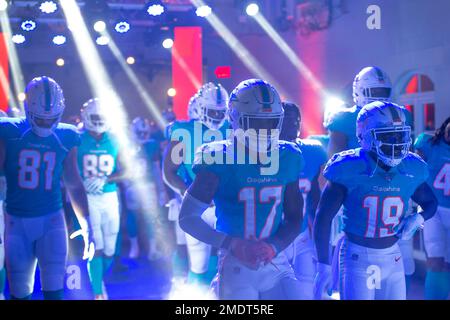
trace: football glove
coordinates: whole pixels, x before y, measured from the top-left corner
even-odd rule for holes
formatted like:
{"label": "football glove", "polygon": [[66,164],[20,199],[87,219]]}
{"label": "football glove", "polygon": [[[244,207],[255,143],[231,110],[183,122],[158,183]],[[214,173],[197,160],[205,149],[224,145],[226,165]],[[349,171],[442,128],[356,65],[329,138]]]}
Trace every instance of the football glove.
{"label": "football glove", "polygon": [[317,263],[317,272],[314,281],[314,292],[313,290],[315,300],[325,300],[330,299],[330,295],[327,293],[331,290],[332,278],[332,270],[331,265],[326,264],[322,263]]}
{"label": "football glove", "polygon": [[100,177],[93,176],[95,177],[86,178],[88,179],[84,180],[84,185],[85,189],[88,194],[97,194],[95,195],[103,194],[103,188],[106,183],[107,179],[108,178],[106,176]]}
{"label": "football glove", "polygon": [[397,233],[397,237],[402,240],[409,240],[413,237],[415,233],[419,228],[423,228],[424,221],[425,221],[422,215],[418,213],[416,213],[408,216],[403,219],[394,229]]}
{"label": "football glove", "polygon": [[258,256],[261,255],[261,246],[256,241],[252,241],[238,238],[233,238],[230,244],[230,248],[231,254],[235,257],[244,265],[249,268],[253,270],[257,270],[259,268],[261,261]]}
{"label": "football glove", "polygon": [[85,260],[91,261],[93,259],[95,252],[95,245],[91,228],[87,228],[89,229],[80,229],[74,232],[70,235],[70,239],[74,239],[76,237],[81,235],[83,238],[84,244],[84,248],[83,255],[82,259]]}

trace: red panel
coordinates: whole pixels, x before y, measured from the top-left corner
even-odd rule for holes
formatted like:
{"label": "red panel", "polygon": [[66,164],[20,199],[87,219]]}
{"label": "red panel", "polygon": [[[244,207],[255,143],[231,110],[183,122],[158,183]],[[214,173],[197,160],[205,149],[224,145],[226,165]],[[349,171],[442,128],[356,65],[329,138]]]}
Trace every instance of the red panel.
{"label": "red panel", "polygon": [[414,75],[410,80],[407,85],[405,91],[408,94],[417,93],[418,91],[418,75]]}
{"label": "red panel", "polygon": [[187,107],[189,100],[197,91],[202,82],[202,31],[201,27],[174,27],[174,45],[172,49],[172,77],[173,87],[176,89],[177,93],[173,100],[173,108],[177,119],[187,119]]}
{"label": "red panel", "polygon": [[8,101],[9,81],[8,58],[8,54],[5,37],[3,33],[0,33],[0,109],[6,111],[7,111],[8,107]]}
{"label": "red panel", "polygon": [[215,74],[217,78],[221,79],[226,78],[230,78],[231,76],[231,67],[229,66],[220,66],[215,69]]}
{"label": "red panel", "polygon": [[430,104],[425,104],[425,111],[424,109],[425,117],[425,130],[429,131],[434,130],[435,130],[435,105],[432,103],[428,103]]}

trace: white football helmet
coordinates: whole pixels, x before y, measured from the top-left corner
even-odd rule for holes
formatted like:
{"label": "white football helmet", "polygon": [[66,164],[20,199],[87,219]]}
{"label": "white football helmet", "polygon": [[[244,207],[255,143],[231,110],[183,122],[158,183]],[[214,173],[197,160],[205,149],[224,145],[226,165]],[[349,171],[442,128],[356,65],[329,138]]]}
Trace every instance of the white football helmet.
{"label": "white football helmet", "polygon": [[62,89],[54,80],[45,76],[33,78],[27,86],[25,92],[26,98],[24,102],[24,106],[26,118],[35,134],[42,137],[50,136],[60,121],[65,107],[65,102]]}
{"label": "white football helmet", "polygon": [[377,67],[366,67],[359,72],[354,79],[353,86],[353,100],[357,106],[362,107],[371,102],[376,101],[387,101],[390,99],[392,90],[392,84],[390,79],[388,75],[384,71]]}
{"label": "white football helmet", "polygon": [[150,140],[151,130],[150,125],[148,119],[140,117],[136,117],[132,122],[132,132],[135,139],[138,143],[143,144],[149,141]]}
{"label": "white football helmet", "polygon": [[[262,139],[267,139],[267,148],[278,145],[279,134],[281,129],[284,115],[281,99],[276,89],[266,81],[258,79],[250,79],[242,82],[231,92],[228,108],[228,114],[231,125],[236,135],[237,130],[243,130],[250,139],[258,142]],[[249,148],[258,150],[257,146],[248,144],[247,139],[245,142]]]}
{"label": "white football helmet", "polygon": [[190,98],[188,105],[188,118],[191,120],[198,120],[199,118],[199,113],[197,101],[198,95],[196,94]]}
{"label": "white football helmet", "polygon": [[87,101],[83,106],[81,110],[81,116],[83,123],[85,129],[99,134],[103,133],[109,130],[111,128],[108,124],[105,107],[98,98],[94,98]]}
{"label": "white football helmet", "polygon": [[215,84],[210,82],[204,85],[199,89],[195,103],[198,107],[199,117],[198,119],[210,129],[217,130],[222,126],[225,121],[226,117],[226,113],[229,96],[228,92],[219,84]]}
{"label": "white football helmet", "polygon": [[385,102],[377,101],[364,106],[358,114],[356,133],[362,148],[369,151],[374,151],[382,162],[387,165],[393,167],[397,166],[408,154],[412,142],[411,135],[411,127],[407,125],[406,112],[405,108],[390,102]]}

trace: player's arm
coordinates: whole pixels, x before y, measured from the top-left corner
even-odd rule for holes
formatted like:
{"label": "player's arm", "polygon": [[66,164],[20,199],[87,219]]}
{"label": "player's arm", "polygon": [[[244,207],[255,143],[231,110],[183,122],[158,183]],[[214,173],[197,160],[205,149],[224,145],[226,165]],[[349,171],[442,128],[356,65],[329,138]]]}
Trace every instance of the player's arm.
{"label": "player's arm", "polygon": [[328,155],[330,159],[334,154],[335,154],[347,149],[348,143],[346,135],[344,133],[336,131],[330,131],[330,138],[328,146]]}
{"label": "player's arm", "polygon": [[283,202],[283,207],[284,217],[278,229],[275,234],[268,238],[266,241],[274,246],[277,253],[282,251],[286,248],[293,242],[300,232],[303,218],[303,197],[299,188],[298,180],[286,185]]}
{"label": "player's arm", "polygon": [[313,233],[314,240],[317,252],[318,262],[330,265],[329,256],[329,244],[332,221],[345,199],[347,192],[347,188],[340,184],[329,181],[325,187],[320,198],[314,222]]}
{"label": "player's arm", "polygon": [[319,177],[320,173],[318,173],[313,179],[311,182],[311,188],[306,198],[305,210],[306,214],[306,218],[308,219],[308,223],[312,229],[314,221],[316,209],[320,199],[321,191],[320,192]]}
{"label": "player's arm", "polygon": [[174,148],[181,142],[175,141],[170,141],[166,148],[163,161],[163,178],[165,183],[173,190],[183,196],[187,188],[182,178],[177,174],[178,170],[182,163],[175,163],[173,160],[172,153],[174,152]]}
{"label": "player's arm", "polygon": [[415,202],[421,207],[423,211],[418,213],[422,215],[422,216],[425,221],[433,217],[436,211],[438,206],[438,202],[432,190],[427,183],[424,182],[417,188],[411,198]]}
{"label": "player's arm", "polygon": [[63,174],[64,184],[68,193],[72,206],[79,222],[83,230],[88,230],[88,219],[89,215],[88,202],[86,192],[81,178],[79,172],[77,161],[78,148],[74,147],[70,151],[64,162],[64,172]]}
{"label": "player's arm", "polygon": [[180,226],[184,231],[200,241],[204,242],[218,248],[222,247],[227,236],[227,235],[212,228],[201,218],[202,213],[209,207],[217,191],[219,183],[219,178],[216,174],[206,171],[201,171],[196,176],[193,183],[191,185],[184,196],[180,211],[179,222]]}

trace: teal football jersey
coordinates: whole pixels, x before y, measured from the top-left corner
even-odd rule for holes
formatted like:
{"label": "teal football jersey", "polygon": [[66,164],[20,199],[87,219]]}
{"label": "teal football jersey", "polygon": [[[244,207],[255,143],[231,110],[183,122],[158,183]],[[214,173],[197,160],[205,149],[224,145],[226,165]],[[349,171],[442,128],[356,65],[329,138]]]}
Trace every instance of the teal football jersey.
{"label": "teal football jersey", "polygon": [[[328,160],[327,155],[325,151],[320,142],[315,140],[309,139],[297,139],[296,142],[297,145],[301,151],[304,159],[304,169],[300,172],[299,181],[299,187],[302,192],[304,201],[304,214],[305,216],[306,204],[306,199],[311,189],[312,182],[315,177],[320,173],[321,166],[325,164]],[[308,219],[304,219],[303,222],[302,231],[306,230],[308,226]]]}
{"label": "teal football jersey", "polygon": [[[261,169],[267,166],[256,164],[236,164],[236,146],[229,140],[207,143],[197,152],[193,169],[196,174],[202,171],[212,172],[219,177],[219,185],[214,200],[216,207],[216,214],[217,220],[216,229],[234,237],[263,239],[271,236],[276,232],[282,220],[284,194],[286,185],[292,182],[297,182],[304,165],[303,157],[300,150],[295,144],[283,141],[279,141],[279,157],[273,161],[279,161],[279,171],[272,175],[261,175]],[[204,157],[206,155],[223,158],[229,157],[234,161],[225,161],[221,164],[215,163],[207,164]]]}
{"label": "teal football jersey", "polygon": [[343,204],[344,208],[343,216],[344,226],[344,231],[361,237],[374,238],[388,237],[395,235],[394,229],[402,220],[408,208],[408,202],[418,186],[425,182],[428,177],[428,166],[419,156],[410,152],[404,160],[397,166],[392,168],[387,172],[378,166],[366,151],[358,148],[345,151],[334,155],[327,164],[324,170],[324,176],[327,180],[344,185],[347,189],[347,194]]}
{"label": "teal football jersey", "polygon": [[175,121],[172,125],[169,133],[172,141],[187,141],[185,145],[186,149],[186,153],[184,155],[183,164],[186,174],[186,181],[189,186],[195,178],[195,174],[192,169],[196,150],[202,145],[210,142],[223,140],[228,138],[227,135],[228,124],[226,124],[218,130],[211,130],[205,125],[199,121],[195,120],[190,120],[188,121]]}
{"label": "teal football jersey", "polygon": [[430,175],[427,182],[433,190],[435,195],[438,200],[439,205],[446,208],[450,208],[450,145],[441,140],[439,143],[432,145],[431,140],[432,136],[425,133],[421,133],[415,142],[415,149],[419,150],[424,156],[429,167]]}
{"label": "teal football jersey", "polygon": [[[95,176],[108,176],[116,172],[117,168],[117,162],[119,147],[118,143],[111,133],[105,132],[99,141],[86,131],[81,134],[81,144],[78,151],[78,164],[81,176],[84,179]],[[117,183],[106,183],[103,189],[104,193],[117,191]]]}
{"label": "teal football jersey", "polygon": [[9,214],[22,217],[37,217],[56,212],[62,208],[61,180],[63,172],[64,161],[70,150],[80,144],[80,138],[74,126],[60,123],[54,131],[54,134],[47,137],[39,137],[33,133],[27,120],[23,118],[1,118],[0,123],[0,139],[4,140],[6,153],[5,162],[5,174],[7,183],[6,210]]}

